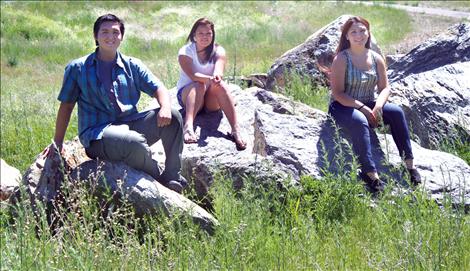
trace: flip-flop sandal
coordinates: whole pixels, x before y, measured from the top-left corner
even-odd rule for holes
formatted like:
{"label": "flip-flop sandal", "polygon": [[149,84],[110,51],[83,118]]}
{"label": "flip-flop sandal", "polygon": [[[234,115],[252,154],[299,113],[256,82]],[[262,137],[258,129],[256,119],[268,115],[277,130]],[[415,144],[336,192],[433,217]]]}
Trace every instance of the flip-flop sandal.
{"label": "flip-flop sandal", "polygon": [[[196,143],[198,142],[198,138],[196,134],[190,129],[185,129],[183,133],[183,139],[185,144],[191,144]],[[189,140],[186,140],[185,137],[186,134],[189,134],[190,138]]]}
{"label": "flip-flop sandal", "polygon": [[232,133],[227,133],[228,137],[235,143],[236,147],[237,150],[240,151],[245,150],[247,146],[247,143],[242,140],[243,139],[239,138],[238,142],[235,137]]}

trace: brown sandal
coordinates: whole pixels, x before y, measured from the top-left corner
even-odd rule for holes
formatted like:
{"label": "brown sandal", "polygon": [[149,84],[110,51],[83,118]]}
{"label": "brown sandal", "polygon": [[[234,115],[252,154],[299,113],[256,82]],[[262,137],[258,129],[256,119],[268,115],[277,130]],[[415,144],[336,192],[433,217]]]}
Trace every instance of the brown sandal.
{"label": "brown sandal", "polygon": [[231,140],[235,143],[236,147],[237,150],[240,151],[245,150],[247,146],[247,144],[241,137],[239,133],[239,132],[235,133],[227,133],[227,134]]}
{"label": "brown sandal", "polygon": [[198,137],[192,129],[189,129],[185,128],[183,132],[183,135],[184,143],[188,144],[197,143],[199,138]]}

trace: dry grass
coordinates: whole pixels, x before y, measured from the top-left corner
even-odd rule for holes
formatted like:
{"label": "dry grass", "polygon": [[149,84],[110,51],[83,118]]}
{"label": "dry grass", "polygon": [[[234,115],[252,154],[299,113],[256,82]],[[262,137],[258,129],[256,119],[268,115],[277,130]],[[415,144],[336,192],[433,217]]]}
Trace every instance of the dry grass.
{"label": "dry grass", "polygon": [[386,54],[405,54],[418,45],[424,41],[436,35],[441,33],[451,26],[458,23],[462,21],[461,19],[455,18],[437,16],[421,14],[417,13],[413,13],[411,17],[412,25],[412,31],[406,35],[404,39],[383,49]]}

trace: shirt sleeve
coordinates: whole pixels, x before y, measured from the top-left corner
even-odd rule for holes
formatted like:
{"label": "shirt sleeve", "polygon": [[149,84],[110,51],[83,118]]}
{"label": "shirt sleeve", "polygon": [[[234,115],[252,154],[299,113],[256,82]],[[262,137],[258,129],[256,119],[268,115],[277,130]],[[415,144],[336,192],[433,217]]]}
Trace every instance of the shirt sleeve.
{"label": "shirt sleeve", "polygon": [[178,56],[182,55],[190,57],[192,60],[194,53],[192,51],[192,47],[191,45],[193,44],[187,44],[180,48],[180,49],[178,53]]}
{"label": "shirt sleeve", "polygon": [[160,80],[151,72],[143,62],[138,59],[133,58],[132,61],[134,65],[133,65],[137,72],[137,76],[139,76],[138,80],[134,80],[138,83],[137,88],[147,94],[153,97],[155,93],[158,89],[161,84]]}
{"label": "shirt sleeve", "polygon": [[216,54],[219,55],[226,55],[226,53],[225,49],[221,46],[219,46],[221,45],[217,46],[216,50]]}
{"label": "shirt sleeve", "polygon": [[76,76],[77,72],[77,65],[72,62],[72,63],[68,64],[66,68],[65,69],[63,81],[61,89],[57,99],[62,102],[73,103],[77,101],[80,93],[80,89],[78,85]]}

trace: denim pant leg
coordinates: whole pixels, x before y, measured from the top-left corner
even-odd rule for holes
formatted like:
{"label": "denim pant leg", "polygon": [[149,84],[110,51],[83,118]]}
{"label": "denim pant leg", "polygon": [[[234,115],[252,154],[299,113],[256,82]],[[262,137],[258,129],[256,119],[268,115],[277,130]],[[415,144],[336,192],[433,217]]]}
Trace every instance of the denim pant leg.
{"label": "denim pant leg", "polygon": [[91,158],[98,158],[110,161],[122,161],[131,167],[144,172],[148,174],[158,181],[160,177],[160,170],[157,161],[152,159],[152,154],[146,139],[143,135],[135,131],[130,130],[128,124],[121,124],[119,125],[112,125],[105,128],[101,139],[92,141],[86,151],[87,155]]}
{"label": "denim pant leg", "polygon": [[183,131],[182,133],[183,121],[181,115],[176,109],[172,109],[171,113],[172,115],[172,119],[169,125],[162,127],[158,127],[157,116],[159,109],[155,109],[146,112],[146,116],[143,118],[133,122],[129,123],[130,129],[142,134],[147,140],[148,144],[151,145],[161,139],[164,150],[166,156],[164,172],[161,174],[160,178],[163,182],[171,180],[179,180],[181,169],[181,155],[183,148]]}
{"label": "denim pant leg", "polygon": [[412,151],[409,131],[405,116],[403,110],[399,106],[390,103],[386,103],[383,108],[383,119],[385,124],[390,125],[392,136],[397,147],[400,155],[402,157],[405,159],[413,159],[413,155]]}
{"label": "denim pant leg", "polygon": [[352,141],[353,149],[359,160],[361,167],[364,172],[369,172],[376,171],[376,167],[372,156],[372,152],[369,125],[367,119],[363,113],[351,107],[344,106],[337,102],[332,102],[329,108],[329,113],[333,118],[338,126],[346,131],[350,136]]}

